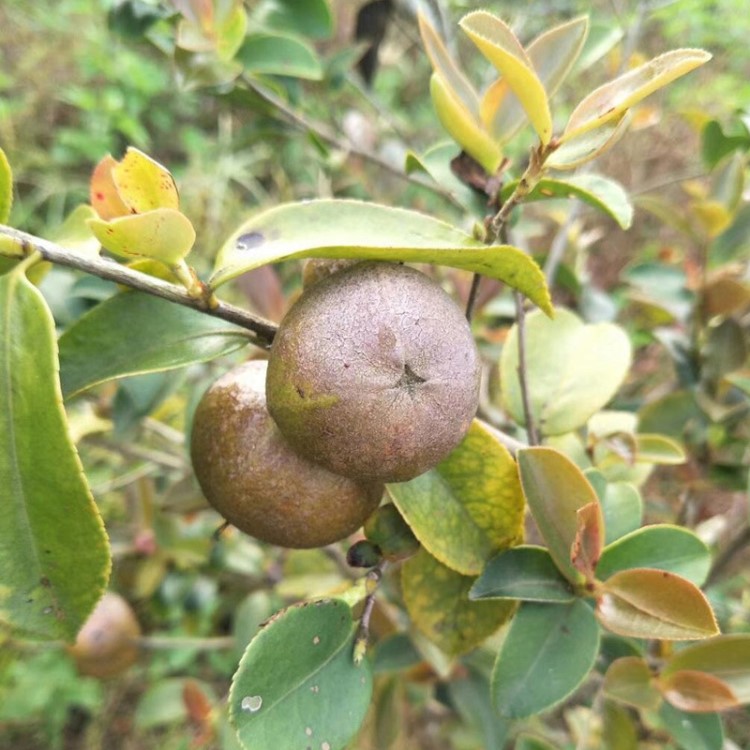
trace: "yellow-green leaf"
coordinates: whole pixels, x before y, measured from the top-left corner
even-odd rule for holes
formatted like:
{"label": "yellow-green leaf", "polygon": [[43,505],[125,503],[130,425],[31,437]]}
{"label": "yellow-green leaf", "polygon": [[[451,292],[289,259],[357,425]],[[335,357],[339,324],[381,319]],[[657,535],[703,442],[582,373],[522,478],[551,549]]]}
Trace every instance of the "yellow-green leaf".
{"label": "yellow-green leaf", "polygon": [[487,246],[455,227],[418,212],[357,201],[336,199],[283,204],[258,214],[241,225],[220,249],[210,284],[216,287],[245,272],[269,263],[308,257],[366,259],[440,264],[477,272],[500,280],[521,291],[548,314],[552,313],[550,296],[541,270],[527,254],[511,246]]}
{"label": "yellow-green leaf", "polygon": [[750,634],[731,634],[717,637],[707,641],[691,645],[674,653],[667,661],[662,674],[666,676],[682,670],[698,670],[715,676],[728,685],[741,703],[746,704],[750,703]]}
{"label": "yellow-green leaf", "polygon": [[578,134],[568,139],[547,158],[545,165],[550,168],[563,171],[575,169],[605,153],[623,137],[632,120],[632,113],[628,110],[617,119],[606,123],[595,129]]}
{"label": "yellow-green leaf", "polygon": [[474,118],[459,99],[454,94],[439,75],[435,72],[430,79],[430,90],[434,108],[442,125],[452,138],[468,153],[490,174],[494,174],[502,161],[502,154],[498,145],[483,128],[478,119]]}
{"label": "yellow-green leaf", "polygon": [[677,465],[685,463],[686,457],[684,450],[675,440],[662,435],[641,433],[634,436],[636,445],[635,460],[639,462],[667,465]]}
{"label": "yellow-green leaf", "polygon": [[424,547],[443,564],[465,575],[479,575],[490,558],[498,552],[519,542],[522,538],[524,505],[514,461],[508,450],[476,419],[463,442],[443,461],[433,469],[408,482],[389,484],[387,489],[405,520]]}
{"label": "yellow-green leaf", "polygon": [[640,657],[628,656],[615,660],[609,667],[606,673],[603,685],[604,694],[611,699],[638,708],[649,710],[657,708],[661,700],[660,696],[653,683],[653,676],[650,668],[646,661]]}
{"label": "yellow-green leaf", "polygon": [[142,213],[160,208],[177,209],[179,205],[177,189],[172,175],[160,164],[136,148],[129,147],[123,159],[112,166],[111,174],[119,196],[131,213]]}
{"label": "yellow-green leaf", "polygon": [[97,219],[96,213],[92,207],[86,204],[80,204],[66,218],[62,225],[51,234],[50,238],[62,247],[87,257],[95,257],[99,255],[100,243],[94,235],[88,223],[90,219]]}
{"label": "yellow-green leaf", "polygon": [[422,550],[403,564],[401,581],[404,601],[410,616],[416,627],[446,653],[453,656],[469,651],[490,636],[497,628],[511,617],[516,607],[516,602],[494,600],[472,601],[468,600],[468,593],[475,579],[461,574],[443,565],[425,551]]}
{"label": "yellow-green leaf", "polygon": [[612,81],[596,89],[582,100],[570,116],[561,140],[564,142],[574,137],[618,119],[624,112],[638,103],[652,93],[710,60],[712,56],[703,50],[697,49],[680,49],[665,53],[626,73]]}
{"label": "yellow-green leaf", "polygon": [[72,641],[104,590],[109,575],[110,559],[106,534],[69,433],[58,380],[57,345],[53,318],[40,292],[25,277],[21,268],[0,277],[0,485],[3,491],[0,506],[0,568],[3,577],[0,587],[0,623],[26,634]]}
{"label": "yellow-green leaf", "polygon": [[546,145],[552,138],[552,121],[547,94],[527,54],[509,27],[497,17],[486,11],[476,11],[466,15],[460,22],[461,27],[482,53],[502,75],[520,102],[542,143]]}
{"label": "yellow-green leaf", "polygon": [[[248,20],[242,0],[234,0],[224,12],[223,16],[219,18],[216,27],[216,48],[219,58],[225,61],[231,60],[235,55],[242,44],[248,28]],[[220,4],[226,7],[228,3],[224,2]]]}
{"label": "yellow-green leaf", "polygon": [[[581,583],[584,577],[571,560],[574,545],[579,535],[579,510],[587,506],[598,505],[598,499],[593,488],[579,468],[567,457],[555,449],[546,447],[534,447],[520,450],[518,454],[518,464],[523,491],[539,530],[547,544],[549,552],[561,573],[572,583]],[[600,532],[603,521],[598,517]]]}
{"label": "yellow-green leaf", "polygon": [[[580,16],[545,31],[530,43],[526,49],[526,53],[545,89],[550,99],[565,79],[580,54],[588,32],[588,17]],[[526,120],[526,115],[517,97],[509,92],[505,79],[500,78],[488,90],[482,99],[482,118],[490,131],[501,143],[505,143],[516,133]]]}
{"label": "yellow-green leaf", "polygon": [[113,253],[126,257],[140,257],[157,259],[172,266],[189,254],[195,240],[195,232],[192,225],[185,215],[175,209],[161,208],[146,213],[122,217],[107,221],[95,219],[89,220],[89,226],[103,247]]}
{"label": "yellow-green leaf", "polygon": [[464,106],[465,110],[472,119],[478,121],[479,103],[478,97],[473,87],[464,74],[456,64],[439,35],[421,11],[418,15],[419,30],[426,53],[431,63],[433,70],[442,80],[444,85]]}
{"label": "yellow-green leaf", "polygon": [[673,640],[691,640],[707,638],[718,634],[719,630],[711,607],[704,595],[694,584],[679,576],[667,571],[644,568],[635,568],[614,573],[602,586],[602,593],[597,602],[597,616],[604,627],[619,635],[641,638]]}
{"label": "yellow-green leaf", "polygon": [[0,224],[6,223],[10,215],[13,199],[13,183],[12,170],[5,153],[0,147]]}
{"label": "yellow-green leaf", "polygon": [[[631,359],[631,346],[627,335],[623,329],[611,323],[585,324],[572,312],[560,308],[552,321],[537,313],[530,314],[526,321],[526,361],[529,396],[532,415],[541,432],[546,435],[560,435],[576,429],[584,424],[612,398],[627,374]],[[517,326],[513,326],[503,348],[500,364],[504,403],[514,420],[523,425],[525,416],[518,372]]]}

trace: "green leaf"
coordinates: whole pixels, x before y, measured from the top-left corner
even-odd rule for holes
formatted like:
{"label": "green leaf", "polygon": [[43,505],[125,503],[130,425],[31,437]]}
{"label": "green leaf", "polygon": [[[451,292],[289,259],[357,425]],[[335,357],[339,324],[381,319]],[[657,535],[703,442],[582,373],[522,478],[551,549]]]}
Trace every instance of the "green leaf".
{"label": "green leaf", "polygon": [[750,634],[731,634],[722,636],[688,646],[674,653],[667,661],[662,672],[665,677],[682,670],[696,670],[710,674],[727,684],[742,704],[750,704]]}
{"label": "green leaf", "polygon": [[[581,51],[588,32],[588,20],[586,16],[580,16],[543,32],[527,46],[526,53],[546,91],[548,98],[552,97],[567,76]],[[523,125],[527,118],[518,98],[511,92],[504,79],[500,78],[497,83],[503,88],[501,92],[494,86],[489,89],[482,101],[482,118],[492,133],[501,143],[505,143],[513,137]]]}
{"label": "green leaf", "polygon": [[253,14],[253,27],[263,26],[278,32],[295,34],[316,39],[326,39],[332,35],[334,28],[334,21],[330,4],[330,0],[262,0]]}
{"label": "green leaf", "polygon": [[610,665],[606,673],[603,685],[604,694],[609,698],[636,708],[649,709],[656,709],[660,704],[661,698],[653,683],[653,674],[647,662],[640,657],[629,656],[617,659]]}
{"label": "green leaf", "polygon": [[60,371],[63,395],[67,398],[97,384],[124,376],[168,370],[199,362],[205,362],[236,350],[248,343],[247,332],[239,327],[188,308],[145,294],[127,291],[111,298],[98,305],[76,321],[60,338]]}
{"label": "green leaf", "polygon": [[89,258],[93,258],[99,255],[100,246],[99,242],[90,229],[88,221],[97,217],[92,207],[83,203],[74,209],[66,218],[62,225],[56,229],[50,238],[58,244],[67,249],[78,253]]}
{"label": "green leaf", "polygon": [[448,86],[439,74],[433,73],[430,82],[430,92],[434,108],[439,120],[446,131],[459,145],[481,165],[488,174],[495,174],[503,158],[500,148]]}
{"label": "green leaf", "polygon": [[169,208],[160,208],[144,213],[115,218],[109,221],[90,219],[88,223],[93,233],[105,249],[115,254],[131,258],[152,258],[163,262],[171,266],[182,260],[190,251],[195,241],[195,230],[186,216],[177,210]]}
{"label": "green leaf", "polygon": [[13,177],[11,168],[4,150],[0,147],[0,224],[4,224],[8,221],[13,201]]}
{"label": "green leaf", "polygon": [[681,711],[664,701],[659,711],[659,717],[664,726],[683,750],[722,750],[724,743],[724,736],[721,719],[717,714],[696,714]]}
{"label": "green leaf", "polygon": [[120,198],[128,209],[128,213],[143,213],[157,209],[178,209],[179,201],[176,185],[169,171],[146,154],[135,148],[129,146],[123,159],[113,164],[111,170],[111,176]]}
{"label": "green leaf", "polygon": [[3,501],[0,505],[0,568],[3,572],[3,584],[0,588],[0,621],[24,633],[72,641],[103,592],[110,573],[110,560],[106,533],[82,471],[82,467],[68,431],[57,375],[58,366],[54,322],[40,292],[17,270],[0,277],[0,483],[3,488]]}
{"label": "green leaf", "polygon": [[597,615],[601,623],[612,632],[625,636],[664,640],[693,640],[711,637],[719,633],[715,617],[710,605],[700,590],[688,580],[667,571],[643,568],[636,568],[616,572],[602,584],[602,590],[597,602]]}
{"label": "green leaf", "polygon": [[542,271],[527,254],[510,246],[488,246],[448,224],[417,212],[351,200],[316,200],[303,203],[284,204],[258,214],[239,227],[219,251],[210,285],[216,287],[245,272],[266,264],[293,258],[315,257],[368,259],[440,264],[477,272],[503,281],[522,292],[548,314],[553,310]]}
{"label": "green leaf", "polygon": [[372,673],[367,659],[356,665],[353,658],[353,647],[356,630],[349,607],[338,599],[308,603],[286,609],[266,624],[249,645],[234,676],[229,696],[230,719],[237,730],[240,741],[246,750],[277,750],[281,747],[327,747],[331,750],[342,750],[359,728],[367,711],[372,692]]}
{"label": "green leaf", "polygon": [[[482,741],[481,747],[490,750],[497,750],[503,747],[510,729],[511,722],[499,719],[494,712],[490,699],[490,688],[488,677],[478,669],[468,666],[467,671],[467,676],[462,678],[449,680],[447,687],[451,702],[455,707],[465,724],[476,729]],[[515,750],[519,750],[518,743]]]}
{"label": "green leaf", "polygon": [[407,482],[388,484],[387,490],[402,515],[424,547],[443,564],[465,575],[478,575],[488,560],[499,551],[516,543],[522,538],[524,506],[514,460],[504,446],[479,421],[474,420],[465,439],[451,454],[433,469]]}
{"label": "green leaf", "polygon": [[632,120],[632,115],[631,111],[626,111],[620,118],[607,123],[598,128],[575,135],[560,145],[545,162],[546,166],[552,169],[563,170],[569,170],[576,169],[603,154],[619,142],[627,130]]}
{"label": "green leaf", "polygon": [[591,608],[581,599],[569,604],[549,604],[523,603],[511,624],[496,661],[492,681],[493,704],[502,717],[521,718],[533,715],[562,701],[578,687],[593,667],[599,647],[599,628]]}
{"label": "green leaf", "polygon": [[696,49],[680,49],[665,53],[603,85],[584,98],[574,110],[570,117],[561,140],[564,142],[578,135],[616,120],[627,110],[635,105],[652,93],[710,60],[712,55],[702,50]]}
{"label": "green leaf", "polygon": [[635,486],[626,482],[607,482],[603,474],[596,469],[591,468],[584,471],[585,476],[595,489],[601,505],[604,518],[604,525],[606,530],[605,543],[608,545],[641,527],[643,518],[643,502],[639,491]]}
{"label": "green leaf", "polygon": [[[608,215],[624,229],[628,229],[632,223],[633,207],[624,188],[616,181],[591,173],[582,173],[563,180],[546,178],[541,180],[528,196],[528,201],[563,198],[573,199],[577,198]],[[518,183],[517,179],[503,185],[501,196],[504,201],[511,195]]]}
{"label": "green leaf", "polygon": [[510,28],[501,19],[486,11],[475,11],[464,16],[459,24],[482,53],[501,74],[520,102],[542,143],[546,145],[552,138],[552,122],[547,94],[534,68],[533,64]]}
{"label": "green leaf", "polygon": [[256,33],[247,36],[236,56],[237,61],[241,62],[246,72],[253,74],[279,75],[312,80],[322,80],[323,76],[322,64],[314,48],[301,40],[294,37],[263,33]]}
{"label": "green leaf", "polygon": [[634,436],[636,445],[635,460],[639,462],[667,465],[679,465],[685,463],[687,459],[685,452],[677,442],[663,435],[638,433]]}
{"label": "green leaf", "polygon": [[669,571],[675,573],[699,586],[705,583],[711,564],[711,554],[705,543],[691,531],[682,527],[667,525],[652,525],[632,532],[606,547],[597,566],[597,577],[603,581],[618,571],[634,568],[650,568]]}
{"label": "green leaf", "polygon": [[473,577],[463,575],[443,565],[424,550],[420,551],[403,564],[401,580],[403,598],[410,617],[417,628],[447,654],[455,656],[470,650],[481,643],[511,617],[516,607],[515,602],[499,601],[469,601],[468,594],[474,581]]}
{"label": "green leaf", "polygon": [[453,142],[444,142],[435,145],[420,155],[413,152],[407,152],[405,171],[409,174],[420,171],[430,176],[437,184],[450,191],[456,200],[464,206],[470,213],[478,218],[484,218],[487,211],[486,196],[483,200],[479,193],[458,179],[451,169],[451,161],[461,153]]}
{"label": "green leaf", "polygon": [[[536,312],[530,314],[526,321],[526,360],[529,397],[532,415],[541,432],[546,435],[557,435],[569,432],[583,425],[611,399],[627,375],[631,360],[631,344],[623,328],[610,323],[584,324],[573,312],[559,308],[554,319],[548,320]],[[504,402],[513,419],[522,425],[525,420],[522,394],[518,377],[518,361],[517,326],[513,325],[503,348],[500,363]]]}
{"label": "green leaf", "polygon": [[579,468],[563,454],[553,448],[536,447],[518,450],[518,463],[523,491],[539,530],[547,544],[550,554],[561,573],[571,582],[580,583],[584,578],[571,561],[572,548],[578,533],[578,510],[592,503],[598,503],[596,493]]}
{"label": "green leaf", "polygon": [[569,602],[574,600],[575,596],[568,582],[560,574],[546,549],[534,546],[518,546],[503,552],[491,559],[470,590],[469,596],[471,600],[486,599],[508,599],[543,602]]}
{"label": "green leaf", "polygon": [[705,713],[726,710],[740,705],[736,697],[726,683],[712,675],[700,671],[688,670],[680,670],[662,678],[658,684],[665,698],[675,707],[684,711]]}

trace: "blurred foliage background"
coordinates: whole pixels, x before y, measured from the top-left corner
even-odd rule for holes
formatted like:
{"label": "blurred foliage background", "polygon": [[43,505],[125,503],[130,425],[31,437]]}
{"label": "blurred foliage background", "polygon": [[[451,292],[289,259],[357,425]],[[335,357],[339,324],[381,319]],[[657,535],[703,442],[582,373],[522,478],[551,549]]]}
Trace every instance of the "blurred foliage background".
{"label": "blurred foliage background", "polygon": [[[134,144],[171,168],[199,238],[192,262],[204,274],[223,239],[253,211],[284,201],[345,195],[418,209],[471,226],[445,196],[400,177],[406,155],[444,139],[429,101],[429,63],[421,50],[412,1],[385,3],[357,40],[356,26],[364,2],[334,1],[330,30],[307,21],[304,2],[290,21],[271,0],[246,3],[250,31],[274,25],[299,41],[300,68],[279,76],[274,61],[241,47],[239,71],[175,53],[176,8],[158,0],[5,0],[0,6],[0,140],[17,176],[12,225],[54,239],[72,208],[88,199],[88,179],[99,158]],[[542,263],[556,250],[555,298],[591,321],[618,320],[636,344],[636,364],[614,407],[639,413],[641,430],[669,434],[687,444],[690,461],[643,476],[647,521],[679,522],[694,528],[717,552],[708,594],[726,632],[750,631],[748,524],[749,404],[747,262],[750,251],[750,205],[745,182],[750,134],[750,19],[741,0],[621,1],[585,3],[552,0],[526,3],[482,3],[508,20],[524,41],[562,19],[587,11],[592,17],[590,56],[556,99],[561,116],[591,87],[668,48],[701,46],[714,53],[712,63],[639,108],[634,126],[618,148],[600,158],[596,170],[620,180],[634,197],[637,211],[631,231],[570,203],[547,202],[527,209],[513,231]],[[231,530],[214,537],[221,518],[206,508],[194,481],[184,444],[193,407],[207,385],[234,362],[237,357],[170,373],[128,378],[71,403],[69,415],[89,479],[107,524],[116,561],[112,585],[132,603],[145,634],[140,664],[115,681],[81,677],[63,649],[31,643],[4,645],[0,659],[0,746],[20,748],[234,748],[236,741],[221,719],[226,688],[244,646],[262,621],[287,602],[342,586],[353,576],[339,548],[296,553],[265,546]],[[399,607],[382,604],[375,615],[377,688],[372,715],[352,748],[458,748],[503,747],[474,690],[473,674],[486,666],[481,649],[448,678],[422,638],[408,633]],[[300,290],[300,267],[288,264],[247,274],[226,293],[235,301],[277,321]],[[485,283],[474,328],[489,366],[483,416],[502,423],[493,388],[497,358],[513,317],[511,298]],[[564,748],[600,748],[591,686],[531,725]],[[56,268],[41,283],[61,330],[115,290],[113,284]],[[455,20],[477,4],[458,0],[435,0],[427,5],[477,81],[489,83],[489,73],[455,31]],[[727,716],[729,747],[750,747],[750,716],[740,709]],[[444,269],[435,271],[460,300],[468,294],[470,275]],[[672,747],[656,730],[644,729],[640,747]],[[366,66],[358,63],[373,38],[377,40]],[[384,583],[389,597],[398,602],[395,580]],[[523,163],[527,142],[510,156]]]}

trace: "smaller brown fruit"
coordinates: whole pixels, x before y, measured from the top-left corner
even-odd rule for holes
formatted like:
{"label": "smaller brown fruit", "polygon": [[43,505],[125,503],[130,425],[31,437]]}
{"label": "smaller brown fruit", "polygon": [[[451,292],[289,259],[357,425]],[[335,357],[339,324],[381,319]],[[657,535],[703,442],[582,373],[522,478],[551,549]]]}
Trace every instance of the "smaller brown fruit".
{"label": "smaller brown fruit", "polygon": [[382,484],[359,483],[333,473],[298,455],[290,446],[267,411],[265,395],[266,361],[250,361],[228,372],[212,385],[201,400],[195,414],[191,442],[192,463],[197,479],[209,503],[234,526],[257,539],[281,546],[295,548],[315,548],[339,541],[357,530],[378,505],[383,491]]}
{"label": "smaller brown fruit", "polygon": [[78,634],[75,643],[69,650],[76,663],[79,672],[84,675],[102,678],[114,677],[125,671],[136,662],[139,653],[138,640],[141,634],[141,628],[130,606],[123,597],[108,591],[100,600]]}

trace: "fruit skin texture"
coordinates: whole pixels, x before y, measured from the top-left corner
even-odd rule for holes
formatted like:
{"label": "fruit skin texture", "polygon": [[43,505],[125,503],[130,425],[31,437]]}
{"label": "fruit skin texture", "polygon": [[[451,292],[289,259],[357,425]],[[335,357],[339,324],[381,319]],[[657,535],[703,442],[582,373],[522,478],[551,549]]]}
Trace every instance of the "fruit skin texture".
{"label": "fruit skin texture", "polygon": [[100,600],[78,634],[75,643],[69,650],[75,661],[79,672],[84,675],[102,678],[113,677],[123,672],[136,662],[139,652],[137,641],[141,634],[141,628],[130,606],[123,597],[108,591]]}
{"label": "fruit skin texture", "polygon": [[313,461],[337,473],[362,481],[403,482],[424,472],[446,457],[465,436],[477,409],[480,378],[480,361],[470,328],[462,312],[436,282],[412,268],[390,263],[363,262],[324,279],[307,289],[283,319],[271,349],[266,388],[269,411],[293,448]]}
{"label": "fruit skin texture", "polygon": [[266,408],[265,389],[267,361],[250,361],[228,372],[213,384],[202,398],[194,417],[191,442],[193,468],[206,498],[216,510],[238,529],[258,539],[280,546],[295,548],[319,547],[342,539],[357,530],[378,505],[383,493],[382,485],[363,485],[332,473],[296,454],[279,431]]}

